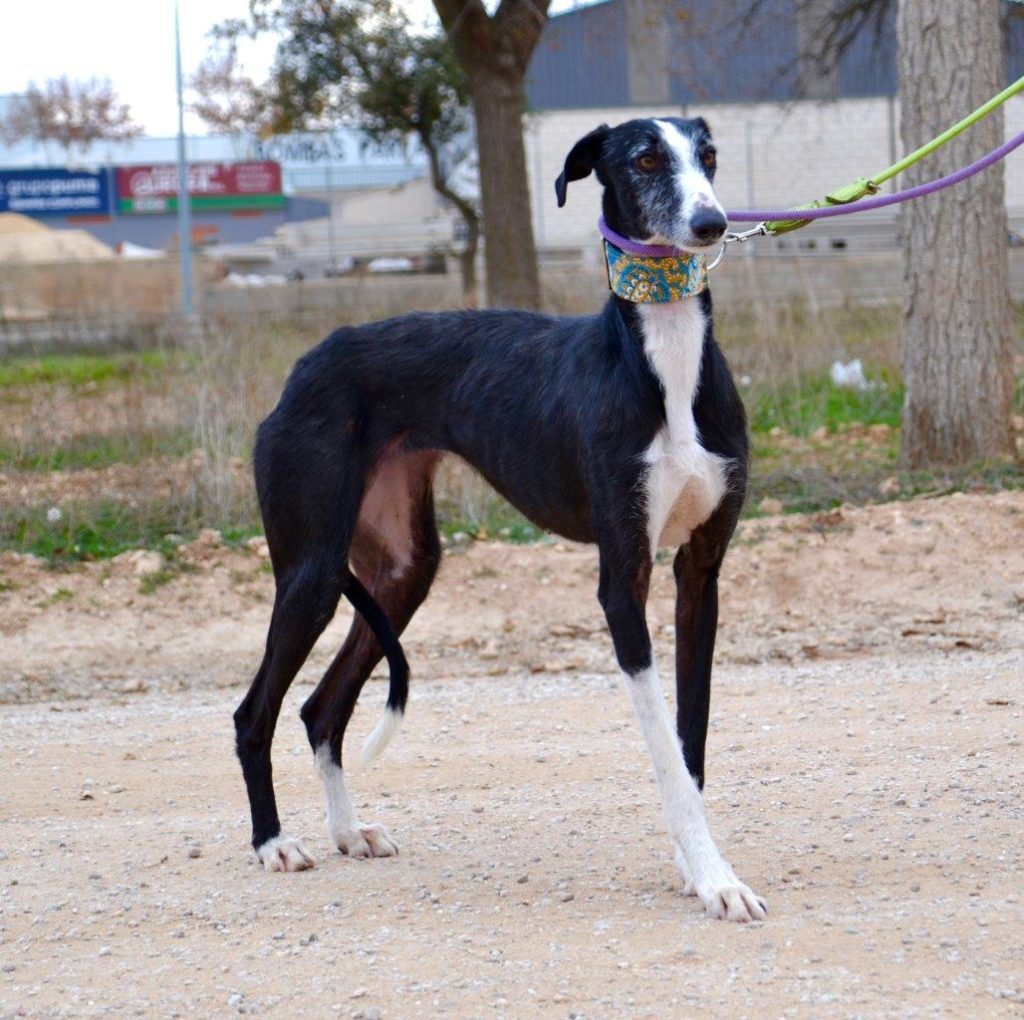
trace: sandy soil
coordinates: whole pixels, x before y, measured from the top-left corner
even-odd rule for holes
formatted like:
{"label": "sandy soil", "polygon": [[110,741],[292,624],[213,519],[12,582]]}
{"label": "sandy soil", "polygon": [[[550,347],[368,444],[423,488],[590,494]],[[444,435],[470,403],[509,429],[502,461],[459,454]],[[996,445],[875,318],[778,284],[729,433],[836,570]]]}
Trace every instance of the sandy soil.
{"label": "sandy soil", "polygon": [[[342,637],[348,615],[340,613],[289,696],[274,752],[285,829],[304,838],[319,867],[301,875],[265,875],[249,853],[246,802],[231,747],[230,713],[258,660],[271,589],[261,549],[226,551],[211,534],[181,552],[188,567],[146,596],[142,574],[157,564],[138,555],[61,574],[11,554],[0,558],[0,770],[0,1016],[228,1016],[246,1012],[284,1017],[571,1016],[1023,1016],[1024,772],[1021,761],[1024,648],[1024,494],[956,497],[746,523],[724,569],[721,641],[713,702],[707,804],[713,830],[741,877],[769,901],[769,921],[744,927],[709,921],[680,890],[639,731],[617,681],[598,605],[594,553],[574,546],[514,547],[482,542],[449,554],[434,594],[407,634],[414,676],[408,724],[381,764],[365,769],[350,754],[349,781],[364,820],[385,823],[403,851],[395,860],[351,861],[329,851],[307,745],[295,711]],[[671,570],[658,566],[649,610],[665,674],[671,676]],[[349,733],[359,742],[376,720],[385,686],[370,684]]]}

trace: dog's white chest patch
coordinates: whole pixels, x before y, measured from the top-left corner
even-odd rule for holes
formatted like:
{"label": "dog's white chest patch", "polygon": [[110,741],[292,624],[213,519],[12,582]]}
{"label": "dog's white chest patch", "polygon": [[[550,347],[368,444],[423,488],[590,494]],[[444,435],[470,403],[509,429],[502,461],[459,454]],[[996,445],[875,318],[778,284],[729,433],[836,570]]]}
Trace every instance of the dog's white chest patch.
{"label": "dog's white chest patch", "polygon": [[647,525],[653,554],[661,546],[679,546],[688,542],[692,531],[707,519],[718,505],[726,490],[725,459],[710,453],[702,447],[693,414],[693,402],[699,379],[706,317],[695,299],[639,306],[646,353],[665,390],[666,422],[643,455],[648,467],[645,481],[646,491]]}

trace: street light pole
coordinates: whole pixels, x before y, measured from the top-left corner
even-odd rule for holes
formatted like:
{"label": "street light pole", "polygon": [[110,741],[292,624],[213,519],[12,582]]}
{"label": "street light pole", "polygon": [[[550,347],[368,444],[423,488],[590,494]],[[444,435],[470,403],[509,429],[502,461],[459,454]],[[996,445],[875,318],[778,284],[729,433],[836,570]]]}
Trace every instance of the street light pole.
{"label": "street light pole", "polygon": [[178,0],[175,0],[174,14],[175,22],[176,83],[178,112],[177,165],[178,186],[177,199],[177,216],[179,236],[181,287],[181,311],[186,322],[191,322],[194,312],[191,237],[191,222],[188,186],[188,170],[184,124],[183,83]]}

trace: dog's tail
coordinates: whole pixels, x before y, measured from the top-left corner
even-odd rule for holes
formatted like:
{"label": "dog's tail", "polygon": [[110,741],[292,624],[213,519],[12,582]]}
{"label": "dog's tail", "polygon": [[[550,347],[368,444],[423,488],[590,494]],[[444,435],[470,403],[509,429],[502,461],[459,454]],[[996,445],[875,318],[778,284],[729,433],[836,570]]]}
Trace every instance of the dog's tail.
{"label": "dog's tail", "polygon": [[409,680],[409,667],[398,637],[391,623],[382,609],[354,574],[350,573],[345,586],[344,593],[355,609],[364,619],[379,642],[389,666],[390,686],[384,715],[364,744],[362,756],[364,763],[369,763],[380,755],[397,731],[402,721],[408,696]]}

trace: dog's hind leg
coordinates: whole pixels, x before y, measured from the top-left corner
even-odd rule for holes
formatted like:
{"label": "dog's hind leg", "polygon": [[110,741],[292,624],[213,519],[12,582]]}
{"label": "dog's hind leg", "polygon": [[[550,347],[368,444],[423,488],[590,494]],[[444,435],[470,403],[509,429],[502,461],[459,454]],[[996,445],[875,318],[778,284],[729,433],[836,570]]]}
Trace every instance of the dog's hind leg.
{"label": "dog's hind leg", "polygon": [[283,699],[292,681],[334,613],[343,588],[345,569],[344,560],[337,557],[310,560],[297,569],[279,588],[268,636],[264,659],[249,691],[235,713],[236,743],[251,808],[253,830],[252,843],[262,864],[269,871],[300,871],[313,866],[312,860],[298,841],[282,834],[274,792],[271,761],[271,743]]}
{"label": "dog's hind leg", "polygon": [[253,827],[252,843],[263,866],[269,871],[300,871],[313,866],[313,860],[298,841],[281,833],[272,776],[271,745],[281,705],[289,686],[335,612],[340,597],[349,581],[348,546],[355,529],[364,482],[361,466],[341,450],[322,457],[318,471],[305,474],[311,480],[297,487],[287,468],[296,455],[294,449],[273,448],[274,435],[257,442],[257,482],[277,587],[264,658],[248,693],[235,712],[236,747],[248,793]]}
{"label": "dog's hind leg", "polygon": [[[378,467],[367,490],[350,553],[350,564],[396,632],[400,634],[428,593],[442,554],[434,516],[432,481],[437,458],[432,452],[391,456]],[[344,644],[301,711],[324,789],[328,832],[333,842],[342,852],[355,857],[391,856],[398,849],[382,826],[359,822],[346,788],[342,764],[342,747],[345,731],[364,683],[382,656],[382,647],[361,615],[356,615]],[[401,706],[390,704],[375,737],[395,730],[404,704],[404,691]]]}

